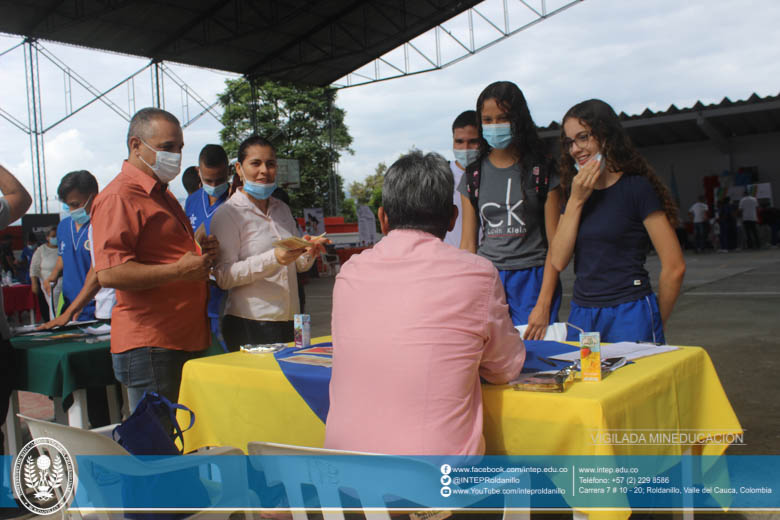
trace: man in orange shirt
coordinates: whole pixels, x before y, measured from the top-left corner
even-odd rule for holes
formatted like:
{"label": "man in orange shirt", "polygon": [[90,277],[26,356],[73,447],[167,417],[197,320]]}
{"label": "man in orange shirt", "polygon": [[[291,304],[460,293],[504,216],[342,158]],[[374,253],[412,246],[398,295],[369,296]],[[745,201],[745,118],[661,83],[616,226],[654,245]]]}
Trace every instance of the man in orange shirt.
{"label": "man in orange shirt", "polygon": [[136,113],[131,120],[127,140],[129,155],[117,177],[96,197],[92,210],[95,268],[101,286],[116,289],[116,303],[112,315],[111,350],[115,377],[128,387],[129,404],[132,411],[147,390],[160,393],[173,401],[177,400],[183,364],[196,353],[207,348],[210,342],[206,311],[209,272],[216,257],[218,244],[212,236],[204,240],[200,254],[190,224],[179,203],[168,190],[168,184],[179,174],[183,144],[182,128],[174,115],[156,108],[145,108]]}

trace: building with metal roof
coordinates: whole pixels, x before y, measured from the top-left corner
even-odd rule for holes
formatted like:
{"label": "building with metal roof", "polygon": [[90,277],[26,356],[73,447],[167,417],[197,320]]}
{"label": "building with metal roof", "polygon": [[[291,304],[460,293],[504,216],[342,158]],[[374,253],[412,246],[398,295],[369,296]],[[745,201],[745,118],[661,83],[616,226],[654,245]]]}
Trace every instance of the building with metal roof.
{"label": "building with metal roof", "polygon": [[[726,97],[719,103],[705,105],[699,101],[691,107],[681,108],[672,105],[665,111],[654,112],[648,109],[636,115],[619,114],[620,119],[634,142],[669,186],[676,186],[683,215],[698,196],[706,191],[702,181],[706,177],[718,177],[718,185],[725,190],[750,180],[760,183],[771,183],[774,201],[780,200],[780,168],[776,153],[780,150],[780,95],[761,97],[754,93],[745,100],[732,101]],[[560,153],[559,147],[561,128],[557,121],[540,130],[540,135],[556,153]],[[746,174],[737,176],[738,171]]]}

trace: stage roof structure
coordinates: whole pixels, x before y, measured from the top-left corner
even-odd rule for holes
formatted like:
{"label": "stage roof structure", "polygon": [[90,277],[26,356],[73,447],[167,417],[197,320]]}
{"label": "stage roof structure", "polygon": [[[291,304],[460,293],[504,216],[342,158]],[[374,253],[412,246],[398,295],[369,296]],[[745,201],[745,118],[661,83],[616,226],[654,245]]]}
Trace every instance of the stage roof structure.
{"label": "stage roof structure", "polygon": [[[176,63],[241,74],[251,83],[266,79],[303,85],[343,88],[440,69],[452,65],[585,0],[25,0],[0,0],[0,32],[23,37],[21,42],[0,53],[0,57],[23,47],[27,90],[27,123],[0,106],[0,117],[30,136],[30,145],[35,209],[48,210],[43,135],[94,102],[102,102],[126,121],[131,114],[109,98],[109,94],[147,70],[152,74],[154,106],[164,106],[164,81],[171,81],[181,89],[187,115],[182,122],[185,127],[207,113],[220,120],[216,102],[210,104],[181,80],[165,63]],[[41,44],[48,41],[151,59],[149,64],[102,92]],[[39,56],[64,72],[65,116],[50,124],[42,115]],[[89,91],[92,99],[79,106],[73,106],[71,86]],[[190,100],[199,112],[192,117],[189,112]]]}
{"label": "stage roof structure", "polygon": [[[503,14],[491,17],[489,5],[470,11],[483,0],[213,0],[203,1],[181,0],[28,0],[0,0],[0,31],[36,39],[47,40],[102,50],[232,72],[249,77],[259,77],[302,84],[326,86],[460,14],[469,11],[469,23],[473,29],[474,19],[492,25],[499,36],[517,32],[505,1]],[[520,24],[520,30],[583,0],[510,0],[530,16]],[[474,54],[480,46],[473,35],[461,37],[445,29],[437,38],[453,38],[466,54]],[[429,60],[435,68],[443,64],[439,55]],[[385,61],[388,67],[404,68]],[[547,4],[559,4],[549,10]],[[428,58],[428,52],[417,49]]]}

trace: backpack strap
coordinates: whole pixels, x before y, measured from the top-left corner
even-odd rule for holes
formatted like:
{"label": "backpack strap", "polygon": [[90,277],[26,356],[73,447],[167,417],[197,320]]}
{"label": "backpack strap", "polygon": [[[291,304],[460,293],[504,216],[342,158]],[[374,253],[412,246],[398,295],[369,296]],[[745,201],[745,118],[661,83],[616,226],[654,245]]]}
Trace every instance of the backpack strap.
{"label": "backpack strap", "polygon": [[476,217],[477,235],[478,236],[481,226],[480,213],[478,207],[478,197],[481,178],[480,173],[480,167],[482,163],[482,156],[478,160],[468,165],[464,173],[466,180],[466,185],[467,191],[471,204],[474,209]]}
{"label": "backpack strap", "polygon": [[468,165],[464,173],[466,177],[466,186],[468,195],[472,205],[476,212],[478,205],[478,197],[480,182],[480,173],[479,169],[482,161],[480,159]]}
{"label": "backpack strap", "polygon": [[540,198],[543,205],[546,201],[549,190],[550,177],[556,170],[557,166],[554,160],[551,157],[547,156],[538,164],[534,165],[531,169],[531,186],[533,190]]}

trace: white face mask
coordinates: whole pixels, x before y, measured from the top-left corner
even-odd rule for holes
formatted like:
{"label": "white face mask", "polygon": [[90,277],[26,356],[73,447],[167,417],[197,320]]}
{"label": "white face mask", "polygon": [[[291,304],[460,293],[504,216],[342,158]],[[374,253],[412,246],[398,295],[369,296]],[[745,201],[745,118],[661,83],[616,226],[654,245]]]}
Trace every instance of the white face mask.
{"label": "white face mask", "polygon": [[148,164],[140,155],[138,156],[155,174],[162,183],[167,184],[171,182],[180,172],[181,168],[182,154],[156,150],[142,140],[141,141],[145,146],[156,153],[156,159],[153,165]]}

